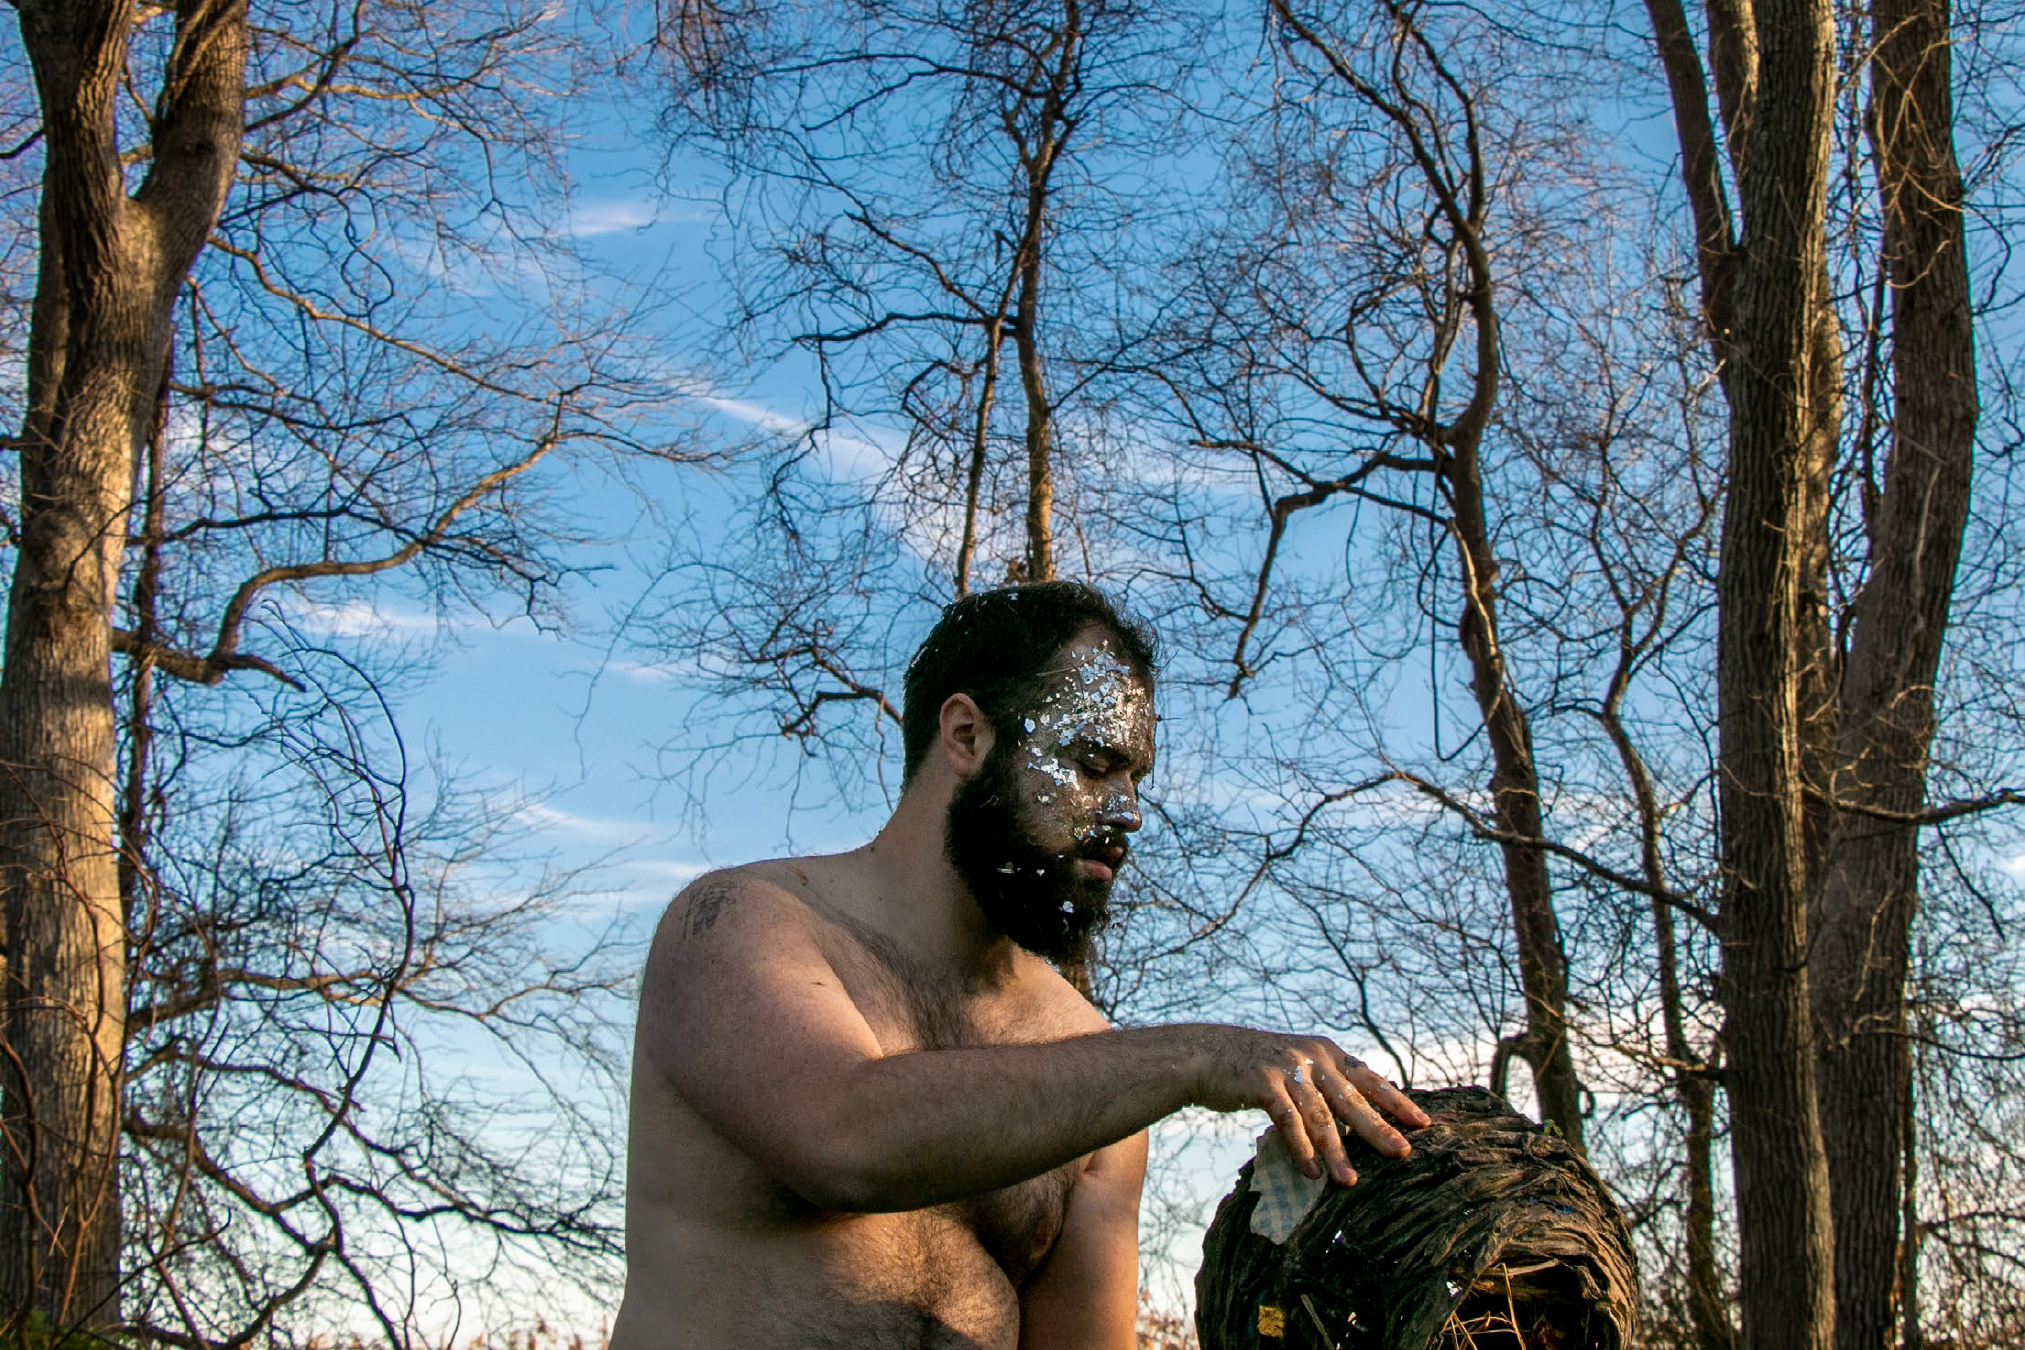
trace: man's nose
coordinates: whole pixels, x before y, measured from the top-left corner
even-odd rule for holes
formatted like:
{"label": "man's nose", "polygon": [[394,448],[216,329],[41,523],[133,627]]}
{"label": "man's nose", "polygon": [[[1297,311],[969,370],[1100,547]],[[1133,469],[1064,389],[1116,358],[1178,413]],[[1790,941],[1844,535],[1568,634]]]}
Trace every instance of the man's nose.
{"label": "man's nose", "polygon": [[1142,823],[1135,784],[1127,777],[1123,777],[1121,782],[1107,785],[1099,805],[1100,822],[1106,826],[1128,832],[1138,831]]}

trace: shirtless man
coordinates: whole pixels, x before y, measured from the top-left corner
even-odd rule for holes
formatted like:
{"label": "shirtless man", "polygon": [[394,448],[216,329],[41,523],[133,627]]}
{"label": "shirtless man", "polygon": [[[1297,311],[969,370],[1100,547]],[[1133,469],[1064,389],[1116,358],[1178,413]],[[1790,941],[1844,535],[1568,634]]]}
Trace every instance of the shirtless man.
{"label": "shirtless man", "polygon": [[628,1279],[612,1350],[1129,1350],[1135,1343],[1138,1210],[1149,1124],[1187,1105],[1264,1108],[1308,1174],[1353,1183],[1337,1121],[1396,1156],[1410,1146],[1380,1112],[1411,1128],[1427,1122],[1410,1101],[1327,1039],[1213,1024],[1115,1029],[1051,967],[1105,921],[1109,889],[1140,819],[1136,788],[1154,761],[1151,640],[1090,587],[1053,582],[973,595],[950,606],[910,666],[905,682],[903,798],[878,837],[853,853],[752,864],[702,877],[674,900],[659,926],[646,966],[633,1069],[627,1211]]}

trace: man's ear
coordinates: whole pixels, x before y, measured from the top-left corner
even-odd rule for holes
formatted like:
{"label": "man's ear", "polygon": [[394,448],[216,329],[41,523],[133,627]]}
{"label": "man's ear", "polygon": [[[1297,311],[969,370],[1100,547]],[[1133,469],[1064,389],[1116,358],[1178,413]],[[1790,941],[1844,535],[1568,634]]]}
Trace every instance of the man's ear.
{"label": "man's ear", "polygon": [[994,743],[994,733],[989,722],[973,699],[968,694],[956,693],[946,699],[939,712],[939,751],[959,779],[969,779],[981,768]]}

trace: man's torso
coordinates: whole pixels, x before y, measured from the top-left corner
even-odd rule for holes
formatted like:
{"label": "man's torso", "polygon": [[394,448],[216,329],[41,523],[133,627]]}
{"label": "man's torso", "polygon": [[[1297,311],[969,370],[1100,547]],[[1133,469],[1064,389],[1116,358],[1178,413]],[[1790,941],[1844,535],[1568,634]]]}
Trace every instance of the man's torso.
{"label": "man's torso", "polygon": [[[614,1335],[614,1350],[670,1350],[688,1346],[847,1347],[870,1350],[1013,1350],[1019,1334],[1018,1290],[1045,1259],[1060,1230],[1067,1196],[1086,1160],[1078,1160],[1026,1182],[964,1201],[901,1213],[854,1215],[823,1212],[771,1177],[712,1128],[657,1070],[635,1055],[629,1144],[627,1294]],[[967,989],[913,962],[878,931],[852,917],[851,872],[836,859],[809,859],[745,868],[802,900],[823,953],[885,1053],[1060,1039],[1100,1028],[1103,1020],[1052,972],[1022,952],[1021,975],[989,989]],[[779,1098],[792,1111],[793,1085],[783,1083]],[[979,1120],[979,1130],[1002,1129],[1007,1122]]]}

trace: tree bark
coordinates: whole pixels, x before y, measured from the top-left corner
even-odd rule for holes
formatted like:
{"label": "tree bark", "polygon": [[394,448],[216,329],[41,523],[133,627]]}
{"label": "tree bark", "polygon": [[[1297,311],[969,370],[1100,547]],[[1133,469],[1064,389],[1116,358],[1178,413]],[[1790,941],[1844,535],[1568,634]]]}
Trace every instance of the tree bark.
{"label": "tree bark", "polygon": [[1452,530],[1462,573],[1463,601],[1457,632],[1471,669],[1471,687],[1492,751],[1491,793],[1496,821],[1507,837],[1500,845],[1526,1011],[1526,1030],[1508,1046],[1532,1071],[1541,1119],[1554,1125],[1579,1152],[1584,1148],[1580,1082],[1573,1063],[1566,1022],[1567,968],[1544,850],[1534,841],[1545,837],[1529,721],[1512,688],[1498,633],[1496,613],[1496,564],[1485,514],[1480,464],[1473,433],[1441,469],[1453,503]]}
{"label": "tree bark", "polygon": [[1026,224],[1018,266],[1018,286],[1012,333],[1025,404],[1024,442],[1027,456],[1026,544],[1022,578],[1028,581],[1046,581],[1054,578],[1054,554],[1052,538],[1052,402],[1047,384],[1039,332],[1043,242],[1048,216],[1048,179],[1057,147],[1052,121],[1037,148],[1030,152],[1026,168],[1029,178]]}
{"label": "tree bark", "polygon": [[1898,1291],[1900,1332],[1900,1350],[1926,1350],[1920,1315],[1919,1284],[1918,1276],[1923,1234],[1919,1222],[1917,1201],[1918,1171],[1917,1097],[1915,1080],[1909,1077],[1906,1094],[1901,1106],[1903,1158],[1901,1217],[1902,1237],[1899,1246],[1899,1268]]}
{"label": "tree bark", "polygon": [[959,598],[969,593],[977,536],[977,524],[984,473],[988,457],[990,420],[996,400],[1004,322],[1002,309],[984,324],[985,343],[977,404],[973,415],[971,440],[965,478],[963,526],[954,575],[954,595]]}
{"label": "tree bark", "polygon": [[1735,278],[1734,365],[1730,373],[1730,466],[1718,579],[1719,787],[1723,964],[1721,973],[1742,1268],[1742,1343],[1746,1350],[1825,1350],[1831,1344],[1833,1271],[1827,1169],[1816,1103],[1808,991],[1805,754],[1806,585],[1814,498],[1810,478],[1822,411],[1812,396],[1825,248],[1824,217],[1836,70],[1832,8],[1822,0],[1762,0],[1755,10],[1759,88],[1751,113],[1750,151],[1737,172],[1743,228]]}
{"label": "tree bark", "polygon": [[[1827,601],[1827,492],[1839,434],[1841,353],[1826,283],[1825,203],[1836,72],[1832,10],[1819,0],[1712,0],[1709,9],[1712,79],[1703,71],[1679,0],[1647,0],[1672,98],[1702,281],[1703,318],[1730,411],[1730,466],[1718,578],[1719,792],[1723,962],[1719,981],[1741,1248],[1742,1343],[1749,1350],[1827,1346],[1833,1333],[1833,1262],[1825,1149],[1815,1097],[1807,967],[1810,888],[1827,845],[1819,789],[1832,771],[1838,673]],[[1716,162],[1709,96],[1715,94],[1738,195],[1739,238]]]}
{"label": "tree bark", "polygon": [[1026,543],[1023,578],[1031,582],[1054,579],[1052,531],[1053,480],[1052,475],[1052,413],[1038,338],[1039,249],[1028,263],[1023,263],[1020,291],[1013,332],[1026,405],[1025,444],[1027,459]]}
{"label": "tree bark", "polygon": [[1027,458],[1026,549],[1022,576],[1029,581],[1051,580],[1055,575],[1052,518],[1053,497],[1053,405],[1047,381],[1040,333],[1043,260],[1053,213],[1052,175],[1077,126],[1069,107],[1081,85],[1087,28],[1080,0],[1067,0],[1054,38],[1053,58],[1038,65],[1039,87],[1022,90],[1025,99],[1034,101],[1032,128],[1024,132],[1015,125],[1016,112],[1006,112],[1007,126],[1016,145],[1026,189],[1017,259],[1017,291],[1012,333],[1025,401],[1025,444]]}
{"label": "tree bark", "polygon": [[139,189],[126,195],[115,124],[134,7],[116,1],[20,3],[23,43],[33,67],[45,134],[40,266],[30,342],[28,414],[20,436],[22,514],[0,674],[0,882],[7,960],[1,1012],[6,1074],[0,1109],[7,1152],[0,1206],[0,1297],[10,1318],[38,1312],[50,1328],[109,1325],[118,1318],[119,1199],[117,1185],[127,940],[116,856],[115,717],[110,665],[114,603],[138,456],[149,431],[166,356],[171,306],[221,207],[237,166],[246,33],[243,0],[181,0],[162,93],[152,117],[153,158]]}
{"label": "tree bark", "polygon": [[[1961,183],[1953,147],[1948,0],[1882,0],[1872,8],[1872,128],[1883,206],[1885,272],[1890,296],[1893,420],[1882,484],[1868,518],[1871,574],[1856,601],[1842,683],[1831,820],[1833,843],[1819,898],[1817,942],[1812,969],[1820,1044],[1820,1102],[1830,1165],[1835,1229],[1838,1350],[1884,1350],[1897,1340],[1904,1107],[1912,1083],[1904,1014],[1911,925],[1917,909],[1919,827],[1903,819],[1923,806],[1934,715],[1934,690],[1967,513],[1978,404]],[[1897,814],[1891,820],[1863,813],[1865,807]]]}

